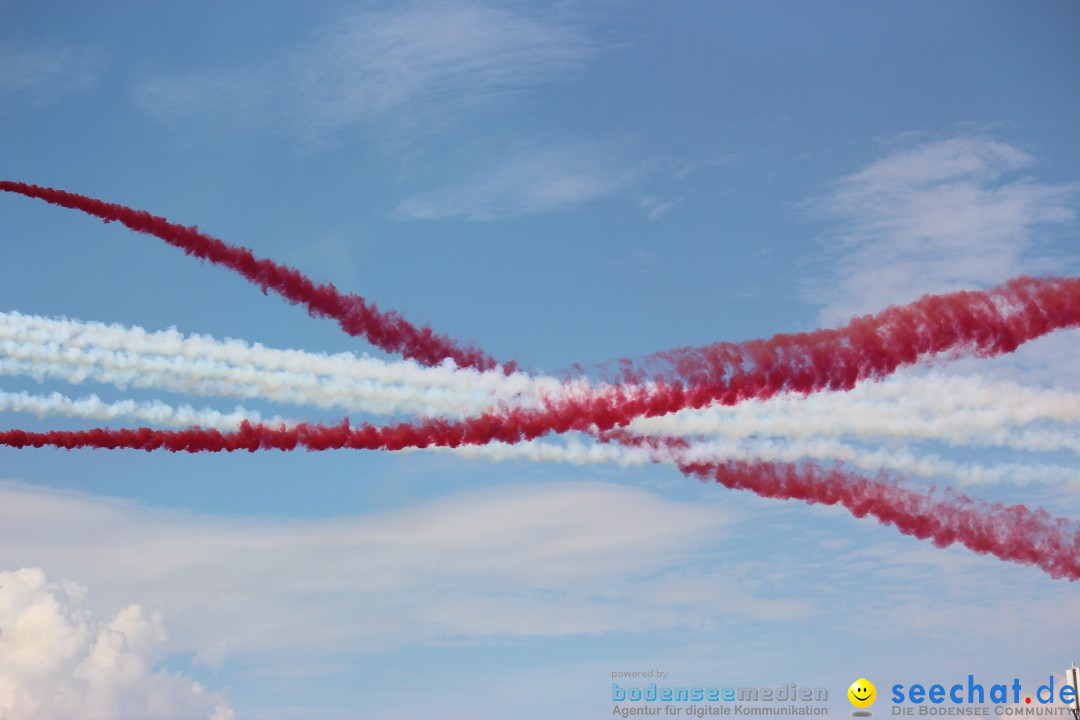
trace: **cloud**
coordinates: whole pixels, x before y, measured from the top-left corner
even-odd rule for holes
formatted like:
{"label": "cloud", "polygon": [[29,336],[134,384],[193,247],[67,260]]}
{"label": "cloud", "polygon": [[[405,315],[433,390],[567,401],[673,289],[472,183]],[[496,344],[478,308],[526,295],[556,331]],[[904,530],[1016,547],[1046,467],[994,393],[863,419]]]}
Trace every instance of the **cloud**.
{"label": "cloud", "polygon": [[212,69],[194,73],[160,73],[147,77],[135,87],[135,97],[145,110],[160,117],[238,113],[243,120],[270,119],[298,131],[310,142],[355,125],[396,133],[435,126],[456,113],[525,90],[578,66],[598,49],[579,27],[550,13],[536,13],[499,4],[411,3],[352,15],[318,33],[311,41],[261,65],[238,69]]}
{"label": "cloud", "polygon": [[88,90],[94,87],[105,64],[105,58],[101,51],[91,46],[65,44],[55,40],[44,40],[36,43],[0,42],[0,98],[27,98],[34,102],[51,102],[64,95]]}
{"label": "cloud", "polygon": [[[626,159],[612,146],[588,143],[572,143],[563,145],[544,147],[533,144],[523,144],[512,148],[463,181],[410,197],[396,206],[395,215],[408,219],[438,219],[456,217],[486,221],[565,208],[610,197],[628,195],[630,189],[647,174],[644,165]],[[652,216],[661,214],[667,207],[650,205],[643,208]]]}
{"label": "cloud", "polygon": [[663,200],[651,195],[645,195],[638,199],[639,207],[646,212],[647,217],[651,220],[656,220],[681,201],[680,199],[672,200]]}
{"label": "cloud", "polygon": [[[372,652],[419,643],[459,642],[472,638],[552,637],[696,625],[696,607],[671,607],[662,597],[626,592],[629,586],[644,590],[660,582],[654,575],[680,567],[716,537],[732,515],[714,506],[668,500],[644,490],[587,482],[515,487],[470,493],[400,510],[334,519],[308,520],[231,519],[193,516],[15,484],[0,484],[0,566],[26,561],[95,588],[95,601],[114,608],[133,599],[145,607],[167,607],[174,638],[167,643],[170,653],[189,653],[211,668],[238,656],[287,657],[291,663],[306,653],[324,661],[338,653]],[[753,617],[764,607],[757,599],[733,589],[719,601],[700,601],[704,617],[721,612]],[[807,612],[802,603],[767,610],[772,613]]]}
{"label": "cloud", "polygon": [[126,606],[108,620],[98,622],[85,607],[86,589],[72,582],[51,582],[41,568],[25,568],[12,572],[0,572],[0,717],[96,720],[119,718],[232,720],[234,713],[219,694],[207,692],[200,684],[183,675],[155,668],[167,637],[159,614],[148,614],[137,604]]}
{"label": "cloud", "polygon": [[810,298],[824,305],[820,317],[825,324],[839,324],[854,315],[880,310],[888,305],[912,300],[923,294],[990,285],[1023,272],[1061,271],[1060,264],[1035,251],[1038,226],[1071,222],[1075,217],[1074,201],[1080,189],[1080,183],[1049,185],[1015,174],[1034,165],[1035,159],[1012,145],[983,136],[964,135],[905,147],[836,182],[829,194],[804,203],[806,214],[839,223],[826,240],[831,271],[826,273],[827,283],[810,287]]}

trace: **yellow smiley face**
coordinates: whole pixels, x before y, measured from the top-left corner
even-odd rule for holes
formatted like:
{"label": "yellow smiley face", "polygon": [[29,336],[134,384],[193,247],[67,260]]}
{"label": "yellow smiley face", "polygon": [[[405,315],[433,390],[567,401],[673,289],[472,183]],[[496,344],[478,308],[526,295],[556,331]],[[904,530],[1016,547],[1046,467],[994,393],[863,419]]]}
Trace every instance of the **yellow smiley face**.
{"label": "yellow smiley face", "polygon": [[848,696],[851,703],[858,708],[866,708],[873,704],[876,698],[876,688],[872,683],[864,678],[860,678],[851,685],[848,690]]}

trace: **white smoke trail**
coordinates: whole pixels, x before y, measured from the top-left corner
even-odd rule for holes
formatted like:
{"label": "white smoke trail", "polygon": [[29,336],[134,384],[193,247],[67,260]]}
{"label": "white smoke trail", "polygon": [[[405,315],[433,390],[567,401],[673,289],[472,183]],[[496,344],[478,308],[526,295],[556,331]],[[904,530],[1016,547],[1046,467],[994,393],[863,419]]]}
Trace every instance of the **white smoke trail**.
{"label": "white smoke trail", "polygon": [[13,393],[0,390],[0,411],[31,413],[41,417],[57,415],[101,421],[129,418],[159,426],[176,427],[198,426],[223,430],[234,430],[243,420],[276,425],[286,423],[279,417],[262,418],[259,412],[238,407],[228,414],[209,408],[196,409],[186,404],[174,406],[160,400],[138,401],[127,399],[108,403],[94,394],[75,399],[56,392],[46,395],[37,395],[24,392]]}
{"label": "white smoke trail", "polygon": [[[268,400],[292,404],[385,414],[400,412],[461,417],[500,403],[532,405],[542,397],[579,393],[591,387],[583,381],[562,384],[556,378],[455,369],[452,365],[428,369],[409,361],[389,362],[343,353],[333,355],[267,348],[234,340],[220,341],[203,335],[186,336],[174,330],[153,333],[137,328],[0,313],[0,373],[80,383],[90,380],[123,388],[156,388],[174,392]],[[677,413],[666,417],[636,419],[630,427],[634,433],[677,437],[704,435],[734,439],[761,436],[795,438],[844,437],[863,439],[887,437],[939,441],[957,445],[991,445],[1031,451],[1069,450],[1080,453],[1080,437],[1060,428],[1018,429],[1037,422],[1080,423],[1080,394],[966,377],[903,374],[878,383],[864,383],[848,393],[819,393],[808,397],[782,396],[766,401]]]}
{"label": "white smoke trail", "polygon": [[[223,385],[237,383],[249,398],[281,389],[290,402],[368,411],[459,414],[472,413],[499,402],[531,402],[542,392],[554,394],[566,391],[563,383],[553,378],[535,378],[521,372],[508,375],[500,371],[481,372],[471,369],[457,369],[451,361],[429,369],[409,360],[389,362],[349,353],[328,354],[270,348],[233,339],[219,340],[203,335],[184,335],[173,329],[152,333],[141,328],[31,316],[14,313],[0,313],[0,355],[49,367],[38,373],[57,374],[56,364],[68,363],[90,368],[96,366],[116,372],[117,381],[133,387],[137,381],[133,376],[144,372],[158,378],[162,372],[177,373],[212,394],[232,394]],[[88,378],[111,384],[117,384],[101,372],[88,370]]]}
{"label": "white smoke trail", "polygon": [[[1076,468],[1042,464],[1004,464],[992,466],[958,463],[930,455],[918,456],[906,450],[866,449],[831,440],[743,441],[718,440],[692,443],[685,449],[649,449],[586,441],[572,435],[560,442],[536,441],[512,445],[500,443],[454,448],[428,448],[433,452],[451,452],[459,456],[500,461],[520,459],[538,462],[560,462],[584,465],[615,463],[621,466],[638,466],[656,462],[670,463],[679,460],[692,462],[731,459],[793,462],[808,459],[843,462],[863,470],[891,469],[908,475],[949,480],[961,485],[1050,483],[1064,481],[1080,487],[1080,472]],[[57,415],[98,420],[111,420],[127,417],[161,426],[186,427],[194,425],[228,431],[244,420],[276,425],[286,423],[280,417],[262,418],[259,413],[238,407],[230,414],[207,408],[195,409],[188,405],[173,406],[161,400],[105,402],[95,395],[74,399],[56,392],[46,395],[0,392],[0,411],[29,412],[40,416]]]}
{"label": "white smoke trail", "polygon": [[707,462],[722,460],[760,460],[782,462],[797,462],[801,460],[838,461],[861,470],[876,471],[888,469],[907,475],[947,481],[962,486],[996,484],[1020,485],[1063,482],[1080,489],[1080,470],[1074,467],[1051,464],[1002,464],[990,466],[946,460],[935,455],[916,455],[907,450],[868,449],[827,440],[776,442],[734,442],[728,441],[692,442],[684,449],[649,449],[597,443],[585,443],[570,437],[565,442],[537,441],[511,445],[495,442],[484,445],[455,448],[427,448],[428,452],[447,452],[469,458],[481,458],[496,462],[514,460],[568,463],[578,465],[614,463],[624,466],[638,466],[652,463]]}
{"label": "white smoke trail", "polygon": [[89,381],[112,385],[122,390],[130,388],[164,390],[178,393],[269,400],[282,403],[388,414],[401,411],[425,414],[459,413],[478,404],[460,396],[434,388],[420,389],[281,372],[267,372],[248,367],[234,367],[211,361],[189,361],[185,359],[134,355],[115,351],[61,350],[50,346],[14,345],[7,341],[0,341],[0,375],[21,375],[42,382],[52,379],[78,384]]}
{"label": "white smoke trail", "polygon": [[749,401],[733,408],[716,407],[699,410],[686,410],[663,417],[635,419],[628,428],[635,433],[676,437],[707,435],[734,438],[769,436],[789,438],[846,437],[865,439],[889,437],[916,440],[932,440],[952,444],[1008,447],[1030,451],[1068,450],[1080,453],[1080,440],[1076,432],[1043,426],[1032,430],[1017,430],[1021,426],[1037,423],[1080,423],[1080,394],[1054,389],[1030,388],[1007,382],[990,383],[977,376],[964,377],[933,374],[925,376],[900,375],[878,383],[865,383],[846,393],[821,393],[805,397],[781,396],[765,401]]}

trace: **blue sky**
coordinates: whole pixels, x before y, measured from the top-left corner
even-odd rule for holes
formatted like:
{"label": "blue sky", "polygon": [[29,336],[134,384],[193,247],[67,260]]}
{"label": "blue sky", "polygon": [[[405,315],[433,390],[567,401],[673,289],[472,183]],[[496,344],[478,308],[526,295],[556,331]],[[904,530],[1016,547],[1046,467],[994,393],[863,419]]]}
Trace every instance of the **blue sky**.
{"label": "blue sky", "polygon": [[[827,326],[932,292],[988,287],[1017,274],[1078,273],[1080,7],[1073,2],[179,3],[7,2],[0,6],[0,175],[143,208],[282,261],[540,373],[671,348]],[[942,550],[838,510],[771,501],[690,481],[671,467],[467,457],[439,452],[218,455],[0,449],[0,708],[67,718],[52,689],[65,687],[101,718],[143,712],[153,698],[162,718],[584,718],[609,716],[611,671],[662,666],[679,683],[827,685],[842,716],[846,685],[862,675],[882,685],[981,675],[1042,680],[1077,656],[1076,585],[955,547]],[[849,423],[811,449],[790,429],[740,441],[748,452],[817,453],[865,470],[884,458],[916,484],[959,485],[977,497],[1032,504],[1080,520],[1074,421],[1046,408],[1080,391],[1075,332],[1062,332],[994,361],[959,360],[902,373],[892,399],[803,411],[802,421]],[[195,262],[157,240],[18,196],[0,197],[0,312],[165,329],[324,353],[384,354],[221,270]],[[983,391],[1038,397],[1039,419],[1020,427],[989,407],[963,441],[910,428],[859,434],[857,411],[900,419],[937,407],[913,389],[929,377],[965,403]],[[88,381],[76,384],[4,370],[0,391],[188,403],[230,412],[240,400]],[[292,418],[340,419],[344,409],[244,398],[245,409]],[[100,421],[8,411],[0,411],[4,428],[93,427]],[[13,640],[8,627],[27,616],[41,622]]]}

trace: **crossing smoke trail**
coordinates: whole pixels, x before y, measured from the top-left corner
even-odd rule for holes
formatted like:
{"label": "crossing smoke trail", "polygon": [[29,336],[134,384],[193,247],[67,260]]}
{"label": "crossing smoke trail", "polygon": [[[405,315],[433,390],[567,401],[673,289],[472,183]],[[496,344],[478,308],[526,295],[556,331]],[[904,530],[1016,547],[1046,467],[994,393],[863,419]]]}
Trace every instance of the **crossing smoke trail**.
{"label": "crossing smoke trail", "polygon": [[[688,408],[698,409],[713,403],[732,405],[751,399],[764,400],[783,392],[808,393],[826,390],[849,390],[862,380],[878,379],[923,358],[948,352],[988,357],[1012,351],[1023,343],[1056,330],[1080,324],[1080,278],[1019,278],[986,292],[961,292],[925,297],[909,305],[890,308],[877,315],[858,318],[843,328],[790,335],[777,335],[770,339],[712,346],[703,357],[717,363],[713,371],[691,370],[699,384],[657,382],[634,386],[617,386],[546,399],[544,408],[512,408],[486,412],[457,421],[433,420],[381,428],[371,426],[364,431],[372,449],[396,449],[437,445],[480,444],[494,440],[511,443],[574,430],[590,433],[624,426],[638,417],[657,417]],[[732,360],[729,368],[722,367],[721,356]]]}
{"label": "crossing smoke trail", "polygon": [[[504,408],[457,421],[437,419],[383,427],[362,425],[272,427],[244,422],[233,432],[196,428],[174,431],[148,429],[29,432],[18,430],[0,432],[0,444],[16,447],[78,447],[164,449],[176,452],[355,448],[396,450],[408,447],[476,445],[494,441],[511,443],[574,430],[627,442],[612,431],[639,417],[655,417],[684,409],[770,398],[782,392],[807,394],[824,390],[849,390],[862,380],[882,378],[921,359],[942,354],[988,357],[1011,352],[1027,341],[1080,323],[1080,278],[1019,278],[989,291],[926,296],[913,303],[855,319],[842,328],[667,351],[635,363],[621,362],[620,381],[640,383],[637,388],[618,387],[550,401],[541,409]],[[1074,524],[1041,511],[982,503],[947,490],[943,498],[889,481],[806,464],[729,461],[718,463],[679,463],[683,473],[772,498],[841,505],[857,517],[869,516],[941,547],[958,542],[971,549],[1017,563],[1036,565],[1052,576],[1080,580],[1080,530]],[[367,336],[375,345],[431,365],[449,357],[460,366],[493,369],[496,362],[473,348],[462,349],[427,328],[417,329],[392,312],[382,313],[357,296],[340,294],[332,285],[316,285],[298,272],[157,216],[62,191],[0,180],[0,189],[82,211],[159,237],[193,255],[232,268],[265,291],[272,289],[293,303],[304,303],[311,315],[333,317],[350,334]],[[669,447],[686,447],[678,441],[668,440]],[[663,440],[645,439],[659,447]]]}
{"label": "crossing smoke trail", "polygon": [[[729,488],[749,490],[763,497],[842,506],[857,518],[870,516],[904,534],[932,541],[938,548],[958,543],[976,552],[1025,565],[1035,565],[1054,578],[1080,579],[1080,527],[1071,521],[1020,505],[1007,506],[975,500],[955,491],[920,490],[883,477],[870,478],[836,468],[828,469],[807,462],[802,464],[731,460],[722,462],[678,462],[679,469],[688,476],[717,482]],[[234,433],[202,428],[175,431],[146,429],[31,432],[16,430],[0,432],[0,444],[16,447],[98,448],[185,451],[292,450],[302,446],[310,450],[393,448],[402,438],[380,437],[379,429],[372,426],[353,428],[346,422],[336,426],[305,425],[272,428],[245,422]],[[624,437],[622,443],[657,448],[656,458],[672,451],[686,451],[686,442],[654,439],[628,440]]]}
{"label": "crossing smoke trail", "polygon": [[957,543],[979,554],[990,554],[1002,560],[1038,567],[1054,578],[1080,579],[1080,525],[1042,510],[1019,505],[1007,506],[979,501],[948,489],[939,494],[932,489],[924,491],[885,480],[868,478],[854,473],[807,464],[771,463],[759,461],[730,461],[719,463],[680,464],[683,474],[707,481],[714,481],[730,489],[749,490],[762,497],[801,500],[809,504],[840,505],[857,518],[874,517],[881,524],[894,526],[903,534],[929,540],[939,549]]}
{"label": "crossing smoke trail", "polygon": [[[1080,323],[1080,278],[1019,278],[988,292],[962,292],[925,297],[909,305],[890,308],[877,315],[857,318],[843,328],[774,336],[770,339],[672,350],[632,363],[621,360],[622,380],[659,379],[670,385],[706,388],[724,383],[719,400],[730,405],[747,398],[770,396],[782,390],[805,393],[826,389],[848,389],[867,377],[883,377],[921,357],[957,350],[982,358],[1012,351],[1025,341]],[[365,336],[376,346],[432,366],[449,357],[460,367],[496,368],[496,362],[475,348],[459,348],[454,342],[426,328],[417,329],[394,311],[382,312],[357,295],[343,295],[331,284],[318,285],[296,270],[253,255],[249,250],[232,246],[196,230],[141,211],[65,191],[18,182],[0,181],[0,189],[91,214],[107,222],[118,221],[136,232],[151,234],[195,256],[230,268],[264,290],[273,290],[290,302],[304,304],[312,315],[335,318],[348,334]]]}
{"label": "crossing smoke trail", "polygon": [[266,259],[256,258],[249,249],[233,246],[201,232],[195,227],[183,226],[145,212],[60,190],[18,182],[0,181],[0,190],[43,200],[48,203],[84,212],[108,222],[117,221],[134,231],[155,236],[193,256],[231,269],[266,292],[272,290],[291,303],[305,305],[312,316],[334,318],[349,335],[364,337],[374,345],[388,352],[397,353],[427,365],[438,364],[449,357],[460,367],[494,369],[497,362],[475,348],[459,345],[448,337],[437,335],[428,327],[417,328],[394,311],[382,311],[358,295],[341,293],[331,284],[317,284],[297,270]]}
{"label": "crossing smoke trail", "polygon": [[[499,461],[523,459],[531,461],[568,463],[586,465],[614,463],[623,466],[638,466],[654,462],[674,463],[679,459],[689,462],[714,462],[718,459],[756,459],[788,462],[806,459],[840,461],[862,470],[891,469],[909,475],[948,479],[961,485],[982,484],[1022,484],[1067,481],[1080,487],[1080,472],[1071,467],[1037,464],[1001,464],[990,466],[956,463],[933,456],[917,456],[906,450],[868,450],[837,442],[820,440],[780,442],[758,440],[737,442],[725,441],[693,441],[675,457],[650,454],[641,448],[582,441],[570,436],[562,443],[529,442],[510,445],[499,443],[428,449],[447,450],[464,457]],[[161,400],[138,401],[127,399],[108,403],[95,395],[75,399],[57,392],[41,395],[0,391],[0,411],[31,413],[40,417],[56,415],[95,420],[113,420],[127,417],[159,426],[212,428],[219,430],[233,430],[244,421],[276,426],[286,422],[276,417],[263,420],[258,412],[239,407],[228,413],[208,408],[196,409],[187,404],[175,406]]]}
{"label": "crossing smoke trail", "polygon": [[[879,383],[865,383],[846,393],[826,392],[807,397],[784,395],[762,402],[752,401],[730,408],[687,410],[665,416],[633,420],[628,428],[639,434],[680,437],[702,435],[736,438],[771,436],[788,439],[817,437],[900,438],[943,442],[952,445],[973,445],[1007,447],[1030,451],[1068,450],[1080,454],[1080,441],[1075,432],[1048,427],[1045,423],[1080,423],[1080,394],[1059,388],[1041,389],[1024,387],[1010,382],[988,382],[976,376],[953,376],[934,374],[922,377],[893,377]],[[1019,430],[1022,426],[1039,423],[1037,429]]]}
{"label": "crossing smoke trail", "polygon": [[646,437],[619,430],[605,434],[605,439],[624,446],[649,449],[655,462],[671,457],[684,475],[720,484],[730,489],[748,490],[762,497],[784,500],[800,500],[809,504],[840,505],[857,518],[874,517],[881,524],[894,526],[902,534],[929,540],[939,549],[957,543],[977,553],[988,554],[1007,561],[1038,567],[1054,578],[1080,579],[1080,523],[1050,515],[1046,510],[976,500],[949,488],[938,494],[936,488],[920,489],[903,485],[881,473],[874,479],[834,467],[828,468],[810,463],[767,462],[760,460],[695,461],[686,456],[689,445],[686,440]]}
{"label": "crossing smoke trail", "polygon": [[[499,403],[532,406],[541,398],[593,390],[584,380],[565,383],[552,377],[445,367],[424,368],[413,361],[391,362],[344,353],[329,355],[298,350],[279,350],[237,340],[182,334],[174,329],[152,332],[137,328],[0,312],[0,374],[31,376],[41,382],[49,377],[75,383],[93,380],[125,389],[133,387],[246,398],[376,413],[404,412],[458,416],[481,411]],[[749,401],[730,408],[709,408],[632,421],[630,428],[639,434],[674,436],[713,435],[735,439],[761,434],[791,439],[828,436],[889,437],[1009,447],[1033,451],[1069,450],[1080,453],[1080,440],[1072,433],[1042,426],[1029,432],[1015,427],[1042,421],[1080,423],[1080,395],[1065,390],[1028,388],[1008,382],[989,383],[976,376],[961,377],[933,374],[919,377],[894,376],[880,383],[863,383],[849,392],[826,392],[808,397],[782,395],[763,402]]]}
{"label": "crossing smoke trail", "polygon": [[1050,464],[997,464],[990,466],[949,461],[934,455],[917,455],[907,450],[865,449],[839,442],[815,440],[783,442],[754,440],[741,442],[689,440],[687,446],[679,450],[678,456],[655,452],[651,455],[637,447],[581,442],[572,436],[564,442],[533,441],[511,445],[493,443],[445,448],[427,448],[436,451],[450,452],[463,457],[493,461],[522,460],[586,465],[613,463],[622,466],[639,466],[654,462],[716,462],[720,460],[756,460],[790,462],[809,460],[836,462],[864,471],[893,470],[906,475],[948,480],[962,485],[1057,483],[1064,482],[1080,489],[1080,472],[1075,467]]}
{"label": "crossing smoke trail", "polygon": [[[656,417],[688,407],[699,408],[713,402],[733,404],[752,398],[764,399],[784,391],[806,392],[847,389],[859,380],[876,377],[928,354],[962,350],[985,356],[1012,351],[1021,343],[1060,327],[1075,326],[1080,310],[1077,279],[1036,280],[1022,277],[986,293],[956,293],[944,296],[927,296],[908,306],[857,319],[844,328],[742,343],[742,348],[756,359],[751,368],[732,369],[728,378],[694,386],[660,383],[582,393],[578,396],[551,399],[543,409],[515,408],[487,412],[460,421],[428,420],[414,425],[364,426],[362,447],[374,449],[482,444],[492,440],[514,443],[554,432],[605,432],[640,417]],[[730,352],[740,352],[738,345],[728,345]],[[266,429],[273,442],[273,429]]]}
{"label": "crossing smoke trail", "polygon": [[657,417],[686,408],[700,408],[712,403],[732,405],[754,398],[765,399],[783,392],[809,393],[824,390],[850,390],[857,381],[881,377],[920,358],[949,351],[987,357],[1015,350],[1021,343],[1080,322],[1080,279],[1035,279],[1021,277],[985,293],[960,293],[924,297],[914,303],[857,319],[844,328],[727,345],[726,356],[743,353],[754,359],[750,368],[732,367],[727,375],[689,386],[659,382],[627,388],[620,387],[549,399],[544,408],[513,408],[491,411],[458,421],[432,420],[382,427],[367,424],[361,432],[364,448],[396,450],[406,447],[477,445],[494,439],[510,443],[573,430],[586,433],[605,432],[641,417]]}

